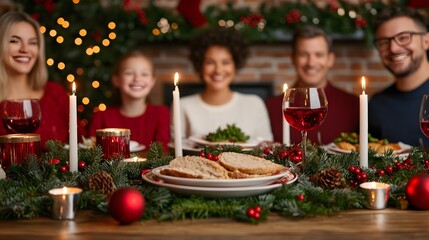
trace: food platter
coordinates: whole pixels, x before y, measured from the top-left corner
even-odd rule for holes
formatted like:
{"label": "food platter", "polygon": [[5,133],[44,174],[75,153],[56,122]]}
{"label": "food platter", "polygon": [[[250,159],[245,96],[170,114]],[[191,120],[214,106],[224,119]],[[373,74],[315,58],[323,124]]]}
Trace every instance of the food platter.
{"label": "food platter", "polygon": [[[334,153],[351,153],[352,151],[350,150],[342,149],[338,147],[335,143],[332,143],[322,146],[322,148],[329,152]],[[397,150],[393,151],[393,154],[397,155],[401,155],[405,153],[411,149],[411,146],[407,144],[400,142],[398,142],[398,144],[400,148],[400,150]]]}
{"label": "food platter", "polygon": [[172,191],[180,194],[189,195],[196,195],[204,197],[213,198],[219,198],[242,197],[253,196],[267,193],[273,190],[281,187],[285,184],[291,184],[297,180],[297,175],[291,175],[291,179],[281,180],[281,181],[266,185],[262,185],[242,187],[203,187],[191,186],[176,184],[169,183],[165,182],[157,177],[152,171],[151,171],[141,175],[145,181],[158,186],[164,187]]}
{"label": "food platter", "polygon": [[163,167],[156,168],[152,170],[152,173],[160,179],[167,183],[190,186],[205,187],[225,187],[223,188],[232,187],[239,187],[256,186],[267,185],[277,181],[283,178],[292,179],[296,176],[287,168],[285,168],[275,175],[258,177],[238,179],[200,179],[180,177],[176,177],[162,174],[161,170],[168,166],[161,166]]}

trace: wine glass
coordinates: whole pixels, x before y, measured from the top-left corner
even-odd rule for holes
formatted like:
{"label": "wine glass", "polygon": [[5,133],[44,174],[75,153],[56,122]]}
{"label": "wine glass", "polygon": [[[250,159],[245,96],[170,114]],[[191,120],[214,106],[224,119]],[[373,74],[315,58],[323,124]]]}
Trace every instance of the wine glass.
{"label": "wine glass", "polygon": [[39,101],[36,99],[15,99],[11,100],[4,100],[1,104],[1,114],[3,124],[6,130],[10,133],[32,133],[36,131],[40,124],[41,118],[41,113]]}
{"label": "wine glass", "polygon": [[420,114],[419,118],[420,126],[421,130],[426,137],[429,137],[429,95],[423,95],[422,101],[420,107]]}
{"label": "wine glass", "polygon": [[327,115],[328,103],[324,90],[321,88],[290,88],[285,91],[283,102],[283,114],[287,122],[294,128],[301,131],[302,137],[302,144],[303,153],[301,165],[303,169],[305,165],[306,150],[307,131],[312,130],[321,125]]}

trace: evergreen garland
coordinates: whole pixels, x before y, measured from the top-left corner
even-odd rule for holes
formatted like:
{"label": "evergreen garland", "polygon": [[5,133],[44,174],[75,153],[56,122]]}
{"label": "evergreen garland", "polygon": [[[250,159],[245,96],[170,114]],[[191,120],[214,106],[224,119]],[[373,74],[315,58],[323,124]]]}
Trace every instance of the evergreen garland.
{"label": "evergreen garland", "polygon": [[[87,167],[74,173],[60,171],[59,166],[67,164],[68,152],[60,143],[49,141],[47,144],[50,150],[39,159],[33,156],[26,158],[22,165],[14,165],[7,171],[8,177],[0,181],[0,219],[33,218],[39,216],[50,216],[52,200],[48,193],[49,189],[65,186],[76,186],[83,189],[80,200],[80,209],[91,209],[107,213],[107,197],[99,192],[90,190],[88,186],[89,178],[98,172],[105,171],[111,175],[117,187],[126,186],[131,186],[141,191],[147,201],[143,219],[171,220],[194,219],[216,217],[222,217],[255,223],[266,220],[271,212],[276,212],[283,216],[294,218],[311,217],[321,215],[331,215],[347,209],[363,208],[365,196],[352,183],[348,188],[327,190],[314,185],[308,180],[309,176],[327,169],[338,169],[349,183],[356,177],[349,170],[350,166],[358,166],[358,153],[344,154],[331,154],[309,143],[306,162],[304,170],[298,174],[298,179],[295,184],[285,185],[267,194],[252,197],[208,199],[198,196],[183,196],[170,191],[165,188],[151,185],[141,180],[141,170],[165,165],[174,158],[163,153],[162,145],[155,143],[150,146],[147,155],[148,160],[143,162],[127,163],[116,160],[107,161],[102,158],[101,147],[79,150],[79,161],[85,161]],[[389,207],[399,206],[398,201],[404,197],[404,187],[410,177],[418,173],[427,172],[424,161],[429,159],[428,153],[418,148],[412,148],[409,157],[405,160],[389,153],[380,156],[370,151],[369,158],[370,168],[361,170],[368,174],[367,181],[378,181],[392,184]],[[258,148],[246,153],[259,156],[295,169],[299,169],[297,164],[284,157],[281,152],[295,150],[296,146],[288,147],[280,145],[268,148]],[[217,154],[224,151],[242,151],[241,147],[233,146],[204,147],[203,152]],[[261,208],[260,215],[257,219],[249,216],[248,210],[255,207]],[[385,169],[389,166],[399,166],[392,173],[380,175],[380,170]],[[59,163],[53,163],[52,158],[60,159]]]}

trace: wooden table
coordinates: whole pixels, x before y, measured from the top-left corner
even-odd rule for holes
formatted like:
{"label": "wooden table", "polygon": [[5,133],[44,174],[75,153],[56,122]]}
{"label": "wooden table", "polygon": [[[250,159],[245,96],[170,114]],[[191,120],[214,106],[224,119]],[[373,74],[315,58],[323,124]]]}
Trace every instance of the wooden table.
{"label": "wooden table", "polygon": [[429,239],[429,211],[398,210],[394,209],[376,210],[361,209],[343,212],[329,217],[325,216],[298,220],[285,218],[274,214],[270,216],[268,221],[255,225],[243,223],[228,219],[214,218],[198,220],[187,220],[172,222],[142,221],[129,225],[122,226],[106,214],[84,211],[79,211],[74,221],[60,221],[47,218],[39,218],[28,220],[16,220],[0,221],[0,239],[10,240],[19,239],[123,239],[127,240],[136,239],[244,239],[289,239],[360,239],[399,239],[403,240],[416,239]]}

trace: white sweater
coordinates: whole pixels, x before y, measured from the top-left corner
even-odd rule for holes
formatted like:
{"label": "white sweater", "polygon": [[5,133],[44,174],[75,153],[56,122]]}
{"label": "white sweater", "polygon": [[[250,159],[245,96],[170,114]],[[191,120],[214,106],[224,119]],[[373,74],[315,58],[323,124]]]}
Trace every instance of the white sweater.
{"label": "white sweater", "polygon": [[269,117],[266,107],[262,99],[256,95],[234,92],[233,97],[228,103],[220,106],[215,106],[209,105],[203,101],[200,94],[196,94],[181,98],[182,137],[186,138],[193,136],[203,136],[216,131],[218,127],[225,128],[227,124],[234,124],[238,127],[253,140],[265,140],[272,141],[273,137],[272,135]]}

